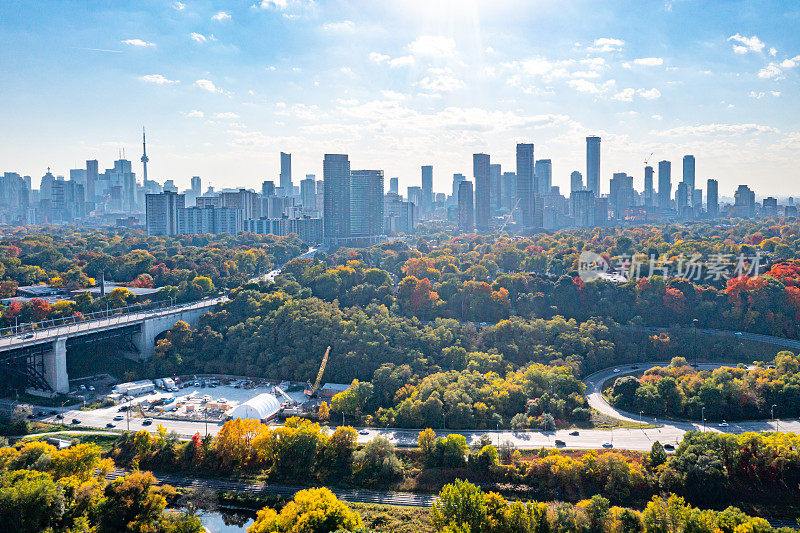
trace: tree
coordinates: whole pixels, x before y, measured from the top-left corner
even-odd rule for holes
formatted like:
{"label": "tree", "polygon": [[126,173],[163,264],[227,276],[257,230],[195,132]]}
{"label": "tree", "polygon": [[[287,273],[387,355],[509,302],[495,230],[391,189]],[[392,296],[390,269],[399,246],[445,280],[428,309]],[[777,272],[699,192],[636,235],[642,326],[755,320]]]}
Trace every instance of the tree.
{"label": "tree", "polygon": [[430,428],[428,428],[419,433],[418,438],[418,445],[421,451],[424,460],[428,461],[432,458],[435,448],[436,434],[434,430]]}
{"label": "tree", "polygon": [[293,501],[288,503],[279,513],[270,508],[266,507],[259,511],[256,520],[248,529],[248,533],[289,533],[328,533],[336,531],[354,531],[364,526],[361,518],[357,512],[351,510],[328,489],[323,487],[302,490],[295,494]]}
{"label": "tree", "polygon": [[481,532],[485,530],[487,518],[487,506],[483,491],[478,487],[469,482],[458,479],[454,483],[446,485],[441,490],[438,498],[431,508],[431,523],[436,531],[442,532],[447,531]]}
{"label": "tree", "polygon": [[28,470],[20,470],[3,474],[0,478],[0,530],[11,532],[36,533],[46,530],[57,523],[65,512],[64,494],[62,488],[54,482],[51,476],[45,473]]}
{"label": "tree", "polygon": [[330,419],[330,410],[327,403],[323,401],[320,404],[318,410],[318,417],[320,421],[324,422]]}
{"label": "tree", "polygon": [[466,439],[463,435],[457,434],[450,434],[446,437],[437,439],[436,444],[436,448],[437,456],[441,465],[451,467],[455,467],[462,466],[465,461],[465,457],[469,449],[466,443]]}
{"label": "tree", "polygon": [[655,441],[651,447],[651,450],[649,456],[649,460],[651,468],[655,468],[667,462],[667,455],[665,450],[663,446],[659,441]]}
{"label": "tree", "polygon": [[152,473],[139,471],[114,480],[105,487],[104,498],[100,505],[100,521],[98,531],[103,532],[136,531],[152,531],[160,520],[167,503],[164,493],[169,493],[170,487],[153,488],[156,481]]}

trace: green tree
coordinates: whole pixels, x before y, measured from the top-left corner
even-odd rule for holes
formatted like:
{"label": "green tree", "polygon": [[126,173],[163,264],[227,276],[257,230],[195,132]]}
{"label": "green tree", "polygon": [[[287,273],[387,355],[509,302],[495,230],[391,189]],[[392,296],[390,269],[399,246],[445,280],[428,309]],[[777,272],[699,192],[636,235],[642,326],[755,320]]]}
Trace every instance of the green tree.
{"label": "green tree", "polygon": [[430,515],[431,523],[435,530],[441,532],[448,531],[481,532],[485,530],[488,510],[483,491],[478,487],[469,482],[458,479],[454,483],[445,485],[440,492],[438,498],[432,506]]}
{"label": "green tree", "polygon": [[357,512],[351,510],[328,489],[323,487],[302,490],[295,494],[293,501],[284,506],[279,513],[270,508],[266,507],[259,511],[256,520],[248,529],[248,533],[330,533],[336,531],[355,531],[364,526],[361,518]]}

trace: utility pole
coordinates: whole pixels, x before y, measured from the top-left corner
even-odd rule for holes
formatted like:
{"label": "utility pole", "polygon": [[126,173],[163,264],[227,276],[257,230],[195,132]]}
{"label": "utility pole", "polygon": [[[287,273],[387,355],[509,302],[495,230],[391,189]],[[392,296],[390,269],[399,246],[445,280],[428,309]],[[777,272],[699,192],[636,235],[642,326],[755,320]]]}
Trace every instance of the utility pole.
{"label": "utility pole", "polygon": [[[775,423],[774,410],[775,407],[777,407],[776,403],[771,406],[771,418],[773,423]],[[777,423],[776,424],[776,432],[779,431]]]}
{"label": "utility pole", "polygon": [[702,430],[702,432],[705,432],[705,419],[704,412],[705,408],[703,405],[701,408]]}

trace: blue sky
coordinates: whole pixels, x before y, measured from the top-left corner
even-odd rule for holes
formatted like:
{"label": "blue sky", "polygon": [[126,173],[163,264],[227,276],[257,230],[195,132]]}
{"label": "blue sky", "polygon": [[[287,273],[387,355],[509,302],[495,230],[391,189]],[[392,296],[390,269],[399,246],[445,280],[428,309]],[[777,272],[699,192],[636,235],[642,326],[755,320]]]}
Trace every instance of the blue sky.
{"label": "blue sky", "polygon": [[722,195],[730,195],[738,183],[749,183],[759,194],[798,195],[800,132],[798,89],[800,59],[800,3],[745,1],[382,0],[378,1],[274,0],[218,1],[5,1],[0,4],[0,111],[6,131],[0,146],[0,171],[16,171],[39,178],[48,166],[60,175],[94,157],[109,168],[122,147],[135,162],[141,156],[140,126],[148,126],[149,176],[186,186],[193,174],[216,186],[258,186],[263,179],[277,179],[280,150],[292,152],[295,182],[307,172],[320,176],[323,153],[350,153],[352,168],[377,168],[400,178],[401,188],[420,183],[420,165],[434,164],[434,189],[449,192],[453,172],[472,173],[471,153],[487,152],[507,170],[514,170],[514,143],[534,141],[536,157],[553,159],[554,184],[567,190],[570,171],[585,171],[585,135],[602,135],[603,193],[613,172],[628,172],[641,189],[644,161],[673,160],[673,183],[680,178],[680,158],[687,153],[696,154],[698,183],[717,177]]}

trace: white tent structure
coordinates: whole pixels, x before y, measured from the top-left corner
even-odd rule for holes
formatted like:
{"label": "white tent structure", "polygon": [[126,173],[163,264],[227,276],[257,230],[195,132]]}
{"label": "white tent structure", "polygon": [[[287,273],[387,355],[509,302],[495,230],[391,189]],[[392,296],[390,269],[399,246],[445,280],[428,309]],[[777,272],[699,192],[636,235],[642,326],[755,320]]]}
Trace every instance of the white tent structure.
{"label": "white tent structure", "polygon": [[244,419],[269,420],[275,417],[280,409],[280,404],[274,395],[267,393],[262,393],[244,402],[233,409],[230,413],[230,417],[233,419],[239,418]]}

